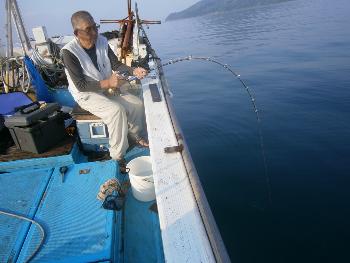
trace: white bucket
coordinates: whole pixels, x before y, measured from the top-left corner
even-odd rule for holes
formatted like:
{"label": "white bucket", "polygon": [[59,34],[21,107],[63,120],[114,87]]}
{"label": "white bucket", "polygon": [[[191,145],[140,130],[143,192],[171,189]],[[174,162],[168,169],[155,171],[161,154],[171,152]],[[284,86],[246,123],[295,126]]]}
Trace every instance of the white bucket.
{"label": "white bucket", "polygon": [[150,156],[143,156],[134,159],[130,161],[127,165],[128,168],[130,168],[129,175],[130,182],[133,195],[137,200],[145,202],[155,200],[155,193],[152,168]]}

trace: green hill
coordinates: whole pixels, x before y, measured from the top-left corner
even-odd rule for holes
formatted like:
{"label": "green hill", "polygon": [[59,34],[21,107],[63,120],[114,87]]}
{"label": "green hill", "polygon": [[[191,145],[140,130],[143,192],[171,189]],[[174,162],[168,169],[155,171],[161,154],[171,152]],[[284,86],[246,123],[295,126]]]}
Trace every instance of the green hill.
{"label": "green hill", "polygon": [[202,0],[182,11],[169,14],[166,19],[166,21],[175,20],[193,17],[205,15],[211,13],[227,11],[234,9],[263,5],[282,2],[289,1],[291,0]]}

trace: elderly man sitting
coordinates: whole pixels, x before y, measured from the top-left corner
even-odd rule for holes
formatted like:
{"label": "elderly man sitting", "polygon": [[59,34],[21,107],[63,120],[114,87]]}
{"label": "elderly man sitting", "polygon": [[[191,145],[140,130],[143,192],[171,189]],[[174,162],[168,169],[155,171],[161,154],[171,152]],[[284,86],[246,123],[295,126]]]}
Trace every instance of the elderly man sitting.
{"label": "elderly man sitting", "polygon": [[148,147],[148,142],[140,136],[143,129],[145,120],[143,103],[139,98],[130,94],[110,95],[107,91],[111,89],[116,90],[121,86],[122,82],[120,77],[116,72],[127,72],[134,75],[140,79],[144,77],[147,73],[145,69],[139,67],[134,69],[119,62],[114,53],[109,46],[106,38],[98,34],[98,26],[91,15],[86,11],[78,11],[72,15],[71,21],[74,31],[76,37],[62,48],[62,54],[68,80],[69,84],[69,89],[75,101],[84,109],[99,117],[107,125],[110,137],[109,141],[111,158],[118,161],[122,172],[125,172],[125,163],[124,156],[129,146],[128,141],[128,135],[135,140],[135,142],[142,146]]}

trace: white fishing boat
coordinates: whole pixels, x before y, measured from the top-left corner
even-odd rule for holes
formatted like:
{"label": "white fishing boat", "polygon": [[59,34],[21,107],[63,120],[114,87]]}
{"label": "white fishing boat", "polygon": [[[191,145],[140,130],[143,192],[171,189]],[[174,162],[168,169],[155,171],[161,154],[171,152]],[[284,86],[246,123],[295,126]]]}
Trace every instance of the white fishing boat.
{"label": "white fishing boat", "polygon": [[[162,63],[152,46],[142,25],[159,23],[140,19],[136,4],[134,13],[128,0],[128,17],[121,20],[101,20],[101,24],[107,22],[120,24],[119,32],[107,33],[110,45],[120,60],[129,65],[140,65],[150,70],[149,74],[139,82],[129,84],[144,101],[149,148],[134,147],[129,149],[125,157],[128,162],[129,174],[125,176],[119,172],[118,163],[112,160],[97,160],[108,148],[108,132],[102,120],[89,113],[76,114],[70,109],[76,107],[64,83],[60,81],[62,70],[56,56],[57,52],[71,37],[47,37],[44,27],[35,28],[36,47],[31,49],[15,0],[7,0],[8,14],[12,12],[26,56],[23,60],[27,66],[22,68],[22,87],[27,70],[34,83],[36,100],[59,104],[60,109],[74,118],[66,118],[65,125],[70,125],[69,120],[76,122],[77,136],[64,136],[54,145],[39,154],[23,150],[25,142],[19,138],[14,147],[1,144],[0,167],[0,262],[226,262],[230,261],[205,195],[171,102],[171,94],[162,67]],[[103,201],[95,197],[110,185],[115,207],[104,208]],[[55,137],[55,128],[44,128],[44,121],[40,120],[40,137]],[[19,91],[10,93],[1,93],[0,97],[13,95],[12,100],[16,101]],[[15,115],[2,112],[6,120]],[[48,81],[57,81],[55,86],[49,86]],[[10,128],[13,138],[17,132]],[[51,72],[51,80],[44,75]],[[89,156],[85,150],[94,150]]]}

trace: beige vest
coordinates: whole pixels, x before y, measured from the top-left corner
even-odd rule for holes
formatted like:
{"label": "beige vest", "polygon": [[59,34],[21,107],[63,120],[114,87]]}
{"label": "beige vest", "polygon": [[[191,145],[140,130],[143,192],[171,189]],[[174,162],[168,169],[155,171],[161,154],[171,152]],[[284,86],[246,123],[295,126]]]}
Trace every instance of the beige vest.
{"label": "beige vest", "polygon": [[[106,38],[100,35],[99,35],[96,42],[96,47],[97,61],[99,70],[96,69],[90,58],[83,48],[80,45],[76,37],[61,49],[65,49],[69,51],[77,57],[83,70],[83,74],[89,77],[98,81],[106,79],[110,77],[112,73],[111,65],[110,61],[108,57],[108,42]],[[87,96],[91,92],[81,92],[77,89],[72,80],[66,68],[65,72],[67,76],[69,86],[68,88],[72,95],[75,100],[77,101]],[[102,89],[100,92],[102,93]]]}

